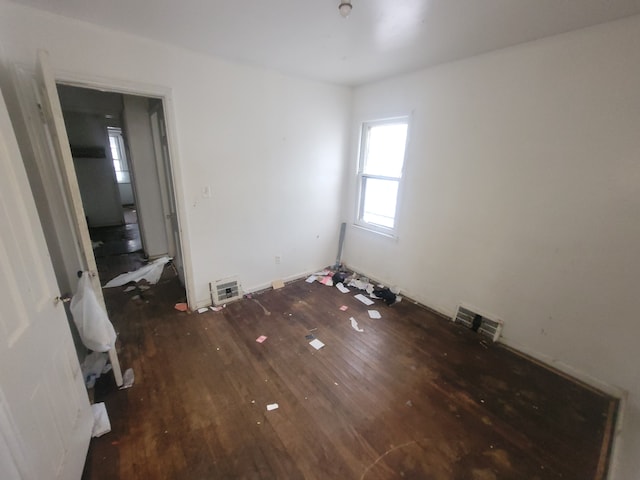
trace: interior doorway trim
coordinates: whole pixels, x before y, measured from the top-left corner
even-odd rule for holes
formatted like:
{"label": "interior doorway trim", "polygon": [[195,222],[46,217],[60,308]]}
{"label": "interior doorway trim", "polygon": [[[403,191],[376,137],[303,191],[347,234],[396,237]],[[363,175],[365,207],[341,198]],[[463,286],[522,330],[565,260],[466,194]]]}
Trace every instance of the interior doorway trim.
{"label": "interior doorway trim", "polygon": [[191,251],[187,226],[185,205],[182,200],[184,198],[181,164],[179,158],[177,144],[177,131],[175,125],[175,114],[172,97],[172,90],[168,87],[141,82],[96,76],[54,69],[56,83],[77,87],[134,95],[157,98],[163,102],[167,140],[169,151],[169,161],[171,169],[180,239],[180,248],[183,263],[187,301],[190,306],[196,305]]}

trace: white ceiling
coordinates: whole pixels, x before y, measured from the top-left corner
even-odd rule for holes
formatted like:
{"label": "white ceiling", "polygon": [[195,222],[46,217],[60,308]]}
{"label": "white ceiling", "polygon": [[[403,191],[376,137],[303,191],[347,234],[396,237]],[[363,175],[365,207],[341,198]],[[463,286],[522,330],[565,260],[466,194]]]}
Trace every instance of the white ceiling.
{"label": "white ceiling", "polygon": [[548,36],[640,13],[640,0],[353,0],[353,11],[346,20],[338,13],[339,0],[12,0],[17,3],[80,19],[119,31],[135,34],[210,55],[314,79],[349,85],[356,85]]}

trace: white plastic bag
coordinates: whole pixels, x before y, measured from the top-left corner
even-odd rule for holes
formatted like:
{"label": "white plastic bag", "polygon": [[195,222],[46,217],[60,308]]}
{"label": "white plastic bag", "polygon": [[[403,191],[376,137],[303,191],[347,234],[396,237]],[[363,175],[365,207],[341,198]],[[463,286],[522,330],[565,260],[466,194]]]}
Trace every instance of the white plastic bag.
{"label": "white plastic bag", "polygon": [[84,381],[87,388],[93,388],[97,379],[104,373],[109,370],[110,365],[107,364],[108,356],[106,352],[98,352],[94,351],[86,356],[81,366],[81,370],[83,374]]}
{"label": "white plastic bag", "polygon": [[116,334],[112,325],[106,313],[99,303],[93,290],[89,273],[85,272],[79,280],[76,294],[73,297],[70,306],[71,312],[83,343],[88,348],[94,351],[105,352],[114,347],[116,339]]}
{"label": "white plastic bag", "polygon": [[137,282],[144,279],[150,284],[156,284],[159,280],[163,272],[164,267],[172,258],[165,256],[160,258],[159,258],[148,264],[143,266],[137,270],[121,274],[114,278],[104,285],[104,288],[116,287],[125,285],[130,282]]}

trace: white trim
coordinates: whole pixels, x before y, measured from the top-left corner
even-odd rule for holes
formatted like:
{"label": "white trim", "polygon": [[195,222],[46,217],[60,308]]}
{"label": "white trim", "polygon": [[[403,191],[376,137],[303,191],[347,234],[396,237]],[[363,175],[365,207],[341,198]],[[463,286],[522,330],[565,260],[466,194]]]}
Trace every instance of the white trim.
{"label": "white trim", "polygon": [[[115,127],[107,126],[107,135],[109,139],[109,145],[110,155],[113,166],[117,184],[130,184],[132,183],[128,157],[124,143],[123,135],[121,127]],[[112,150],[111,141],[112,137],[115,141],[118,155],[118,159],[114,159]],[[128,177],[128,181],[121,181],[118,177],[118,173],[122,174],[126,173]],[[117,161],[120,169],[116,169],[115,165],[115,161]]]}
{"label": "white trim", "polygon": [[372,233],[379,236],[388,238],[398,241],[398,236],[395,231],[388,229],[380,229],[372,228],[369,224],[363,223],[365,224],[353,223],[352,226],[360,230]]}
{"label": "white trim", "polygon": [[[310,276],[314,272],[322,271],[327,265],[315,269],[306,271],[307,272],[293,274],[282,278],[283,282],[288,283],[299,280],[305,279]],[[240,298],[241,299],[247,294],[251,294],[264,291],[272,288],[272,282],[255,285],[247,288],[242,287],[242,294]],[[211,306],[211,298],[198,301],[195,309]],[[241,281],[237,283],[241,286]],[[238,277],[231,277],[234,279]]]}
{"label": "white trim", "polygon": [[[502,344],[514,350],[530,357],[549,367],[557,370],[589,386],[621,400],[625,399],[628,394],[623,388],[610,384],[550,356],[530,349],[516,342],[511,341],[508,337],[501,336],[497,343]],[[448,308],[444,308],[441,306],[432,306],[417,295],[413,295],[410,291],[401,288],[401,294],[405,296],[452,321],[456,312],[450,312]],[[366,271],[346,262],[345,264],[350,270],[366,276],[372,281],[390,286],[392,283],[368,274]],[[491,314],[487,314],[487,318],[502,318]],[[463,305],[473,310],[473,306],[463,303]],[[483,311],[476,311],[478,313],[483,316]]]}
{"label": "white trim", "polygon": [[617,474],[621,461],[621,446],[624,441],[625,433],[623,430],[624,419],[629,400],[629,394],[625,391],[619,399],[618,411],[614,431],[609,458],[607,478],[613,480],[613,479],[622,478]]}
{"label": "white trim", "polygon": [[556,359],[551,356],[530,349],[521,344],[511,341],[509,338],[501,337],[499,342],[538,361],[567,375],[583,383],[601,391],[618,399],[622,399],[627,393],[624,389],[610,384],[567,364],[563,361]]}
{"label": "white trim", "polygon": [[[355,226],[374,233],[393,238],[397,238],[398,226],[398,214],[400,210],[400,203],[401,193],[403,189],[403,180],[408,151],[410,126],[412,121],[412,114],[407,114],[375,119],[376,120],[365,120],[360,123],[360,132],[358,144],[358,148],[356,176],[356,199],[355,218],[353,224]],[[368,150],[368,132],[371,127],[391,124],[407,124],[407,130],[402,167],[399,177],[389,177],[364,173],[364,162],[366,154]],[[363,185],[366,178],[374,178],[385,179],[397,182],[396,203],[393,220],[394,225],[392,228],[367,222],[363,220],[363,210],[364,206],[363,195]]]}
{"label": "white trim", "polygon": [[181,165],[177,144],[177,133],[172,89],[164,86],[133,81],[89,75],[61,70],[54,70],[57,83],[73,86],[107,91],[125,94],[139,95],[161,99],[163,103],[167,138],[175,199],[177,218],[181,241],[180,245],[185,276],[185,286],[187,297],[187,304],[192,305],[197,305],[195,294],[195,283],[193,275],[189,234],[186,220],[187,216],[185,207]]}

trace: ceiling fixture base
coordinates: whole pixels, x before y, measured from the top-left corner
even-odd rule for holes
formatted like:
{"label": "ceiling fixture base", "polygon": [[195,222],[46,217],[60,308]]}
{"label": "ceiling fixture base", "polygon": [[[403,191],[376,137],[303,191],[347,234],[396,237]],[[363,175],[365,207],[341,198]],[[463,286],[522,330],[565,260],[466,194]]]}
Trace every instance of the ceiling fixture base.
{"label": "ceiling fixture base", "polygon": [[351,12],[352,8],[352,5],[350,0],[342,0],[338,7],[340,14],[343,18],[347,18]]}

